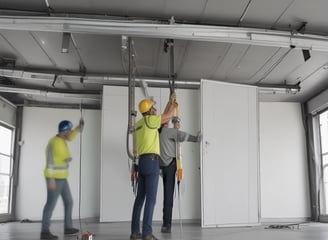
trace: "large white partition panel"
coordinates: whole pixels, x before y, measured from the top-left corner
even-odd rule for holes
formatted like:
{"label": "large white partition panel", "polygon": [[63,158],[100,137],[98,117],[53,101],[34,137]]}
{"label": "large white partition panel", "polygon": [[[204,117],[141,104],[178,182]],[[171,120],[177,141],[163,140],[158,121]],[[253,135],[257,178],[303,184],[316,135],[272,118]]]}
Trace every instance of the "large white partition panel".
{"label": "large white partition panel", "polygon": [[206,80],[201,80],[202,120],[202,128],[204,136],[202,144],[201,174],[202,198],[202,227],[209,227],[245,225],[258,224],[259,219],[258,166],[258,112],[257,89],[253,87],[232,84],[228,84]]}
{"label": "large white partition panel", "polygon": [[295,222],[306,221],[311,217],[308,179],[308,168],[306,154],[306,143],[305,132],[302,119],[301,103],[271,102],[260,103],[260,120],[259,133],[261,141],[260,151],[261,167],[260,165],[261,175],[261,222],[273,222],[284,221]]}
{"label": "large white partition panel", "polygon": [[[103,105],[102,114],[101,173],[100,222],[131,221],[132,207],[134,200],[134,196],[131,185],[126,142],[126,138],[128,121],[128,88],[124,87],[104,86],[103,91]],[[200,219],[200,172],[199,167],[200,161],[199,148],[199,144],[193,143],[183,143],[182,149],[184,173],[184,178],[181,184],[181,207],[182,219]],[[182,130],[195,134],[199,129],[200,122],[199,111],[199,95],[197,90],[177,90],[177,94],[180,108],[180,115],[182,119]],[[148,92],[152,96],[156,102],[157,113],[161,114],[166,105],[169,94],[169,89],[149,88]],[[158,221],[162,219],[162,203],[163,199],[162,178],[159,182],[157,198],[153,220]],[[139,103],[144,97],[140,89],[136,87],[135,100],[136,111]],[[179,219],[178,202],[176,197],[173,212],[173,219]],[[141,114],[138,111],[137,120],[141,118]],[[129,148],[132,150],[132,143]]]}
{"label": "large white partition panel", "polygon": [[[28,107],[24,107],[23,112],[22,133],[20,149],[21,153],[16,203],[16,214],[17,220],[27,219],[36,221],[41,220],[43,208],[47,198],[46,185],[43,173],[45,165],[45,149],[50,138],[56,135],[58,123],[64,119],[71,120],[75,127],[79,121],[81,112],[77,109],[63,109]],[[72,141],[67,142],[73,159],[70,164],[68,180],[73,198],[73,219],[84,218],[93,218],[99,216],[99,211],[100,179],[99,175],[100,167],[100,127],[101,115],[99,110],[93,110],[83,109],[82,112],[85,122],[85,126],[81,136],[80,134]],[[52,216],[52,220],[62,220],[64,217],[64,208],[61,200],[59,198]]]}

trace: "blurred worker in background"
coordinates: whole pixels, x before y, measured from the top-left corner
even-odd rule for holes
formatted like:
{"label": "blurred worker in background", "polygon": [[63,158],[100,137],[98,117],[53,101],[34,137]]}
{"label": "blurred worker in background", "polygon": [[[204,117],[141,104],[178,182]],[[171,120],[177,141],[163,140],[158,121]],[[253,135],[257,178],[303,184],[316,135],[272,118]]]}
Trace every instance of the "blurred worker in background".
{"label": "blurred worker in background", "polygon": [[164,123],[160,131],[160,155],[161,159],[160,164],[162,170],[163,186],[164,195],[163,198],[163,223],[161,229],[161,233],[171,233],[172,216],[173,202],[173,196],[174,192],[176,175],[177,167],[176,160],[177,154],[177,150],[176,143],[179,142],[189,141],[190,142],[201,142],[201,136],[200,132],[196,137],[190,134],[179,130],[181,120],[177,117],[173,117],[172,121],[174,128],[168,128],[169,124],[168,122]]}
{"label": "blurred worker in background", "polygon": [[81,119],[78,126],[73,129],[73,123],[67,120],[61,121],[58,126],[58,134],[50,139],[46,148],[46,166],[44,170],[44,175],[46,179],[47,193],[47,200],[43,210],[42,222],[40,239],[54,240],[59,238],[50,232],[50,220],[58,198],[60,194],[64,203],[64,209],[65,213],[64,218],[64,234],[74,234],[79,232],[79,229],[73,228],[72,217],[73,200],[67,179],[69,174],[68,167],[69,169],[69,163],[72,159],[68,146],[66,141],[70,141],[74,139],[80,131],[81,132],[84,126],[84,121]]}
{"label": "blurred worker in background", "polygon": [[[176,94],[172,93],[170,98],[162,115],[157,115],[157,111],[154,106],[155,102],[146,98],[139,103],[139,110],[143,116],[136,124],[136,138],[137,150],[139,158],[138,169],[138,184],[137,193],[133,207],[130,239],[133,240],[139,239],[148,240],[158,240],[152,233],[152,225],[153,213],[156,200],[158,183],[160,168],[160,151],[159,134],[158,130],[161,126],[162,123],[170,121],[174,113]],[[142,226],[142,232],[140,232],[140,214],[145,200],[145,203]]]}

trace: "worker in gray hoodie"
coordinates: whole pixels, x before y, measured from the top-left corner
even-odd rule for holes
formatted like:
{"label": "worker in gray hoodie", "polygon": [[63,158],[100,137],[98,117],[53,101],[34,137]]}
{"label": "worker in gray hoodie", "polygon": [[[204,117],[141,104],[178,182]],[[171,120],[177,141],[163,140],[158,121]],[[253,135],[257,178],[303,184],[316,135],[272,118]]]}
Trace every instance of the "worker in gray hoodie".
{"label": "worker in gray hoodie", "polygon": [[169,128],[169,122],[162,124],[162,128],[160,130],[160,164],[162,172],[163,184],[164,195],[163,208],[163,223],[161,229],[161,233],[171,233],[172,214],[173,206],[173,197],[175,184],[175,180],[177,168],[176,161],[176,143],[185,141],[192,142],[201,142],[201,135],[200,133],[196,136],[190,134],[179,130],[181,120],[177,117],[173,117],[172,121],[174,128]]}

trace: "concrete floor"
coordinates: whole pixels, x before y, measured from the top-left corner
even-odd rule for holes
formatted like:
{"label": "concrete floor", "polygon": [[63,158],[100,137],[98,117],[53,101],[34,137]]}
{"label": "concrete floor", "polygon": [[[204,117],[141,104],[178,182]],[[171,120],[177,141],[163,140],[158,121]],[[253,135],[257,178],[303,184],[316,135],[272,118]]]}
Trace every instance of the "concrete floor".
{"label": "concrete floor", "polygon": [[[160,233],[160,223],[155,222],[153,225],[154,235],[161,240],[236,240],[254,240],[258,239],[269,240],[300,240],[304,239],[315,240],[328,240],[328,225],[323,223],[303,223],[298,226],[292,226],[288,227],[280,223],[284,228],[276,229],[268,228],[269,224],[252,227],[209,228],[203,229],[196,223],[184,223],[181,229],[179,222],[173,225],[171,234],[164,234]],[[83,234],[86,232],[92,232],[94,240],[129,240],[130,230],[130,222],[118,223],[103,223],[85,222],[81,224]],[[24,223],[18,222],[11,222],[0,224],[0,240],[35,240],[39,239],[40,233],[40,222],[28,222]],[[74,240],[81,239],[81,234],[74,236],[63,236],[63,223],[59,221],[52,223],[51,228],[52,233],[59,236],[60,240]],[[75,227],[80,227],[79,222],[76,222]]]}

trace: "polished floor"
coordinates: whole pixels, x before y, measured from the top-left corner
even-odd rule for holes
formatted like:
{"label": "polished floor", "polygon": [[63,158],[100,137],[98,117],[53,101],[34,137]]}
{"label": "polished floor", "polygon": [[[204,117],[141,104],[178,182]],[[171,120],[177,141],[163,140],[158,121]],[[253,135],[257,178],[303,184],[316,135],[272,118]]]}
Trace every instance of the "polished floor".
{"label": "polished floor", "polygon": [[[166,234],[160,233],[160,223],[155,222],[153,226],[155,236],[162,240],[258,240],[301,240],[305,239],[314,240],[328,240],[328,224],[320,223],[303,223],[296,225],[277,224],[273,225],[267,224],[254,227],[240,227],[218,228],[201,228],[199,224],[195,223],[183,223],[182,226],[178,223],[174,224],[172,230],[172,234]],[[102,223],[86,222],[82,223],[76,222],[75,227],[82,226],[82,233],[89,232],[93,234],[93,240],[128,240],[130,232],[130,222],[118,223]],[[10,222],[0,224],[0,240],[39,240],[40,222]],[[82,239],[82,234],[74,236],[63,236],[63,222],[52,222],[51,229],[54,234],[58,235],[60,240],[73,240]]]}

